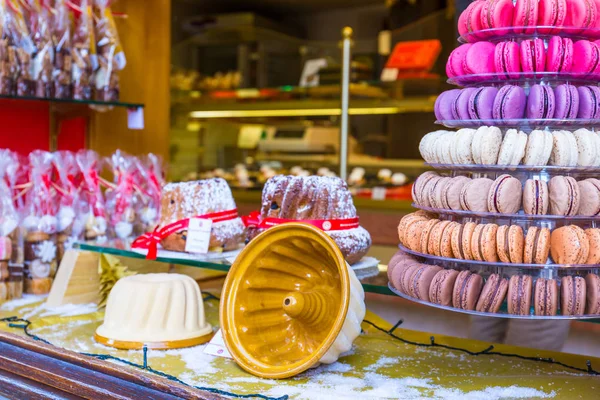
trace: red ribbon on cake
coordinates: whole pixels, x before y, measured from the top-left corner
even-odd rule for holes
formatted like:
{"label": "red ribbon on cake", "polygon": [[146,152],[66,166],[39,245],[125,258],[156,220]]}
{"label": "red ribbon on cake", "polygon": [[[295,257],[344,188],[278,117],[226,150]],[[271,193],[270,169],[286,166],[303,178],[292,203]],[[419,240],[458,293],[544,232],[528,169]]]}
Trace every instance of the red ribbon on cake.
{"label": "red ribbon on cake", "polygon": [[254,211],[247,216],[243,216],[242,219],[244,223],[247,227],[252,227],[262,229],[267,229],[277,225],[292,222],[300,222],[312,225],[324,231],[336,231],[352,229],[359,227],[359,217],[344,219],[314,220],[299,220],[268,217],[264,219],[261,219],[260,212]]}
{"label": "red ribbon on cake", "polygon": [[[167,225],[159,229],[158,227],[152,232],[148,232],[134,240],[131,246],[133,248],[147,249],[148,251],[146,258],[153,260],[157,258],[158,245],[161,240],[176,232],[187,229],[189,225],[190,217]],[[235,219],[239,217],[237,209],[229,210],[201,215],[192,218],[208,219],[212,220],[213,223],[222,222]]]}

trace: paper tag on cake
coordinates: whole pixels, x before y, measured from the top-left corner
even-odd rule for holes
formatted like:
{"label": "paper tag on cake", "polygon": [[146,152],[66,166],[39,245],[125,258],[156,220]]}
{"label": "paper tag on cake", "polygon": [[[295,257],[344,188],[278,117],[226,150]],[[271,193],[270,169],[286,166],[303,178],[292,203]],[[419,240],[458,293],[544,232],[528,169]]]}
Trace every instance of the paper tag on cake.
{"label": "paper tag on cake", "polygon": [[386,198],[386,188],[384,187],[374,187],[372,190],[372,200],[385,200]]}
{"label": "paper tag on cake", "polygon": [[128,120],[128,129],[137,130],[144,129],[144,110],[141,106],[136,108],[127,108]]}
{"label": "paper tag on cake", "polygon": [[215,334],[209,343],[204,347],[204,353],[215,356],[227,358],[233,358],[227,349],[223,338],[222,331],[219,329]]}
{"label": "paper tag on cake", "polygon": [[186,241],[185,251],[190,253],[203,254],[208,253],[212,224],[212,220],[199,218],[190,218],[189,223]]}

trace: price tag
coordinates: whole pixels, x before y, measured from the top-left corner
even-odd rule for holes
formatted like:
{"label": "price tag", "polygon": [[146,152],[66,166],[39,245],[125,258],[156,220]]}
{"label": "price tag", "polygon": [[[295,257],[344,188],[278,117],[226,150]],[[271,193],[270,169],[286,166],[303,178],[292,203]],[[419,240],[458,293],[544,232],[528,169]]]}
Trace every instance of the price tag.
{"label": "price tag", "polygon": [[215,334],[209,343],[204,347],[204,353],[215,356],[221,357],[228,358],[232,359],[233,358],[227,349],[223,338],[222,331],[219,329]]}
{"label": "price tag", "polygon": [[142,106],[137,108],[128,108],[127,113],[128,111],[128,128],[131,129],[140,130],[144,129],[144,110]]}
{"label": "price tag", "polygon": [[386,188],[384,187],[374,187],[372,190],[372,199],[375,200],[385,200],[386,196]]}
{"label": "price tag", "polygon": [[212,224],[212,220],[208,219],[194,218],[190,218],[186,241],[185,251],[191,253],[204,254],[208,253]]}

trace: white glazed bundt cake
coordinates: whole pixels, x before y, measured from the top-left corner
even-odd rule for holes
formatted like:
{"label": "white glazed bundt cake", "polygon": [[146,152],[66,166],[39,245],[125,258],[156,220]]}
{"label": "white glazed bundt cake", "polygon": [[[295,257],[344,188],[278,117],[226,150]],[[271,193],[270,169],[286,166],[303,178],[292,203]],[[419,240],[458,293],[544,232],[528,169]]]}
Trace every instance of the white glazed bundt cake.
{"label": "white glazed bundt cake", "polygon": [[[169,183],[163,187],[161,202],[161,215],[158,228],[185,219],[225,211],[236,209],[236,205],[229,187],[223,178],[214,178],[205,180],[177,183]],[[211,232],[210,249],[220,248],[228,250],[237,248],[245,240],[245,227],[240,217],[234,219],[213,223]],[[167,250],[184,252],[187,236],[187,230],[183,230],[168,236],[161,241],[162,247]]]}
{"label": "white glazed bundt cake", "polygon": [[120,279],[114,286],[109,295],[106,308],[104,322],[96,331],[96,340],[104,344],[120,348],[140,348],[145,344],[152,348],[169,348],[193,346],[208,341],[212,333],[212,327],[206,322],[201,292],[196,282],[186,275],[161,273],[134,275]]}
{"label": "white glazed bundt cake", "polygon": [[[357,212],[353,202],[352,196],[345,182],[341,179],[336,177],[318,176],[300,177],[279,175],[267,180],[263,190],[262,196],[261,219],[270,217],[294,220],[321,220],[348,219],[357,217]],[[371,245],[370,233],[360,226],[356,228],[344,230],[334,230],[326,232],[335,240],[346,260],[351,264],[358,262],[368,251]]]}

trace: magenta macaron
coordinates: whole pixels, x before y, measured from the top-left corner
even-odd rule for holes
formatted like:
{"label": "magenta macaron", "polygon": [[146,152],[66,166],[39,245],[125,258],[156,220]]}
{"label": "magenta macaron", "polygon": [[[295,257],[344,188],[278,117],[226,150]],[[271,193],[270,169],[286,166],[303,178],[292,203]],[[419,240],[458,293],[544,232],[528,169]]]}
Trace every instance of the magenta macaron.
{"label": "magenta macaron", "polygon": [[600,72],[600,46],[596,43],[585,40],[579,40],[573,44],[573,64],[571,70],[571,72],[575,74],[592,75],[598,75]]}
{"label": "magenta macaron", "polygon": [[470,44],[463,44],[452,51],[449,56],[446,66],[446,73],[449,78],[458,77],[465,75],[463,67],[465,60],[467,52],[472,45]]}
{"label": "magenta macaron", "polygon": [[527,119],[550,119],[554,117],[555,103],[555,98],[553,90],[550,86],[535,84],[530,89],[527,104]]}
{"label": "magenta macaron", "polygon": [[[493,29],[509,27],[512,25],[514,14],[514,6],[512,0],[487,0],[485,3],[481,11],[481,27],[484,29]],[[495,31],[492,35],[505,35],[509,30],[504,29]]]}
{"label": "magenta macaron", "polygon": [[580,119],[600,119],[600,88],[596,86],[582,86],[578,88],[579,96],[579,108],[577,118]]}
{"label": "magenta macaron", "polygon": [[546,60],[546,71],[551,72],[562,73],[571,72],[573,61],[573,43],[571,39],[567,38],[562,38],[558,36],[554,36],[548,41],[548,46]]}
{"label": "magenta macaron", "polygon": [[478,36],[472,33],[481,31],[481,13],[483,8],[485,4],[485,1],[473,1],[461,15],[458,22],[458,30],[460,35],[462,36],[470,34],[473,35],[466,41],[472,42],[477,40]]}
{"label": "magenta macaron", "polygon": [[524,117],[526,105],[526,95],[524,89],[518,86],[510,85],[504,85],[498,92],[493,104],[493,118],[499,120],[520,119]]}
{"label": "magenta macaron", "polygon": [[[539,12],[538,19],[538,25],[549,27],[560,27],[564,26],[567,15],[567,4],[566,0],[540,0],[538,7]],[[538,30],[544,34],[553,33],[557,31],[557,29],[547,28],[543,28]]]}
{"label": "magenta macaron", "polygon": [[493,119],[493,112],[492,112],[494,101],[498,93],[498,89],[494,87],[482,87],[475,90],[471,95],[469,99],[469,114],[472,120],[477,120],[484,121]]}
{"label": "magenta macaron", "polygon": [[563,84],[558,86],[554,89],[555,105],[555,110],[554,119],[573,119],[577,118],[579,107],[579,92],[575,86],[568,84]]}
{"label": "magenta macaron", "polygon": [[543,39],[534,39],[532,40],[526,40],[522,41],[520,46],[521,66],[523,72],[527,73],[526,77],[531,77],[536,73],[545,71],[546,55]]}
{"label": "magenta macaron", "polygon": [[534,32],[534,28],[523,28],[526,27],[535,27],[538,22],[538,0],[516,0],[513,20],[514,32],[517,33],[523,33],[530,34]]}
{"label": "magenta macaron", "polygon": [[496,72],[501,79],[508,79],[512,78],[515,79],[519,78],[519,73],[521,72],[520,51],[520,47],[518,43],[514,42],[501,42],[496,45],[494,59]]}
{"label": "magenta macaron", "polygon": [[595,27],[597,22],[597,11],[595,2],[592,0],[566,0],[567,6],[567,11],[566,15],[565,26],[573,29],[574,32],[579,32],[583,30]]}
{"label": "magenta macaron", "polygon": [[491,73],[495,72],[494,56],[496,45],[489,42],[483,41],[472,44],[468,50],[463,65],[463,69],[466,75]]}

